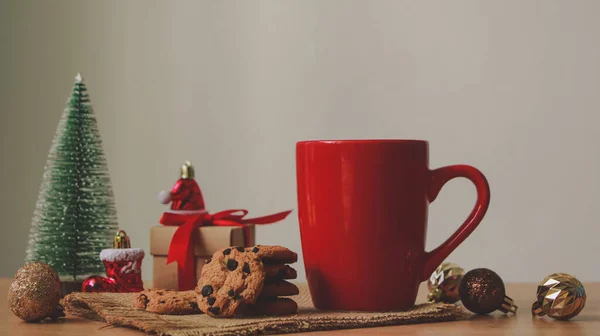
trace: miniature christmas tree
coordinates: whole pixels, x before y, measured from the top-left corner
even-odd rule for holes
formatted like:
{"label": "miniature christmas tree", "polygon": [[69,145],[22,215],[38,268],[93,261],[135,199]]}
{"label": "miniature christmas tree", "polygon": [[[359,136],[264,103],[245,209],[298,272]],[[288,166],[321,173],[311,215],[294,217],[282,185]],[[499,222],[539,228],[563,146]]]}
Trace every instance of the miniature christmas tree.
{"label": "miniature christmas tree", "polygon": [[51,266],[64,280],[80,281],[88,275],[102,273],[105,267],[99,258],[101,250],[112,246],[115,233],[118,229],[116,210],[110,178],[98,128],[85,83],[79,73],[75,79],[71,96],[57,128],[47,160],[33,218],[28,244],[26,262],[42,262]]}

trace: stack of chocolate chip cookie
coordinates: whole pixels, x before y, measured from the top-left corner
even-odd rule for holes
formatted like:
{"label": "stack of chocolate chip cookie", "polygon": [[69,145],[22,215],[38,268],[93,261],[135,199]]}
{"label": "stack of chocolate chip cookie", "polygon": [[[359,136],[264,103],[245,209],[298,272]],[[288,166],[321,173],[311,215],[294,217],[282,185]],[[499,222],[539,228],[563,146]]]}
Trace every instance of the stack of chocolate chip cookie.
{"label": "stack of chocolate chip cookie", "polygon": [[216,317],[230,317],[234,315],[279,315],[292,314],[297,311],[297,304],[293,299],[284,297],[296,295],[300,292],[296,286],[286,280],[297,278],[297,273],[289,264],[297,261],[297,254],[284,247],[258,245],[253,247],[244,248],[239,246],[226,248],[216,252],[203,268],[196,290],[198,306],[200,310],[209,315]]}
{"label": "stack of chocolate chip cookie", "polygon": [[242,307],[241,314],[250,315],[283,315],[296,313],[298,307],[296,302],[288,297],[299,294],[298,286],[286,280],[294,279],[298,276],[295,269],[288,265],[297,261],[297,254],[284,247],[278,246],[259,246],[249,248],[245,248],[246,252],[254,253],[262,260],[265,273],[265,283],[256,303]]}
{"label": "stack of chocolate chip cookie", "polygon": [[137,294],[132,301],[134,307],[158,314],[177,315],[198,314],[203,312],[214,317],[230,317],[236,315],[256,316],[261,315],[271,316],[292,314],[297,312],[298,307],[296,302],[289,297],[299,294],[299,288],[287,280],[294,279],[298,276],[296,270],[288,265],[297,261],[297,253],[281,246],[258,245],[246,248],[240,246],[224,248],[216,252],[206,263],[203,268],[195,291],[186,291],[182,292],[160,289],[147,289]]}

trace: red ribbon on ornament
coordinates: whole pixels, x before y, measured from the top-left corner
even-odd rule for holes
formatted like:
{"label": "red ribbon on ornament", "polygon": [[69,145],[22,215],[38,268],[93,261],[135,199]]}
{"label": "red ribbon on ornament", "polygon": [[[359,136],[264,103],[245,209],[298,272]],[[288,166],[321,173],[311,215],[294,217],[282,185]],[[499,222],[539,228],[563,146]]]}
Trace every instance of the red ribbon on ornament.
{"label": "red ribbon on ornament", "polygon": [[169,248],[167,260],[167,264],[174,262],[178,262],[178,285],[180,291],[191,290],[195,288],[195,264],[193,248],[196,243],[199,236],[195,233],[197,228],[204,225],[225,226],[236,226],[243,227],[245,246],[249,246],[250,238],[249,227],[245,224],[253,224],[257,225],[273,223],[285,219],[291,212],[291,210],[257,218],[243,219],[249,212],[243,209],[234,209],[218,212],[212,215],[208,213],[186,214],[180,214],[172,212],[166,212],[161,216],[160,223],[167,226],[179,226],[172,238]]}

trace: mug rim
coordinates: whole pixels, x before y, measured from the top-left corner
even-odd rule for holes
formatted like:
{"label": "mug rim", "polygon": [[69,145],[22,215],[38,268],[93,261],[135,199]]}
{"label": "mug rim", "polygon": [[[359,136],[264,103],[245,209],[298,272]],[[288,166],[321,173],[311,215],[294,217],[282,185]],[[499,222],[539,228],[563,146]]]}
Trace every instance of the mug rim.
{"label": "mug rim", "polygon": [[323,139],[319,140],[303,140],[296,143],[297,145],[312,144],[381,144],[385,143],[398,144],[423,144],[428,145],[428,140],[412,139],[371,139],[331,139],[327,140]]}

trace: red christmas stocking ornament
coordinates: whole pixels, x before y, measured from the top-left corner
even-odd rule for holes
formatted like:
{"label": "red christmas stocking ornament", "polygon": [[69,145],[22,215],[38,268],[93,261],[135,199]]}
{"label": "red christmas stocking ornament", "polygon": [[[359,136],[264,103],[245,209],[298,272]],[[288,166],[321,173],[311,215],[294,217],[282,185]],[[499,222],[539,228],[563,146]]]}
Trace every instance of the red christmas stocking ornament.
{"label": "red christmas stocking ornament", "polygon": [[139,292],[144,290],[141,275],[141,265],[145,254],[143,249],[130,247],[129,239],[124,231],[120,230],[115,239],[115,248],[101,250],[100,257],[104,264],[106,269],[106,277],[95,275],[89,277],[84,280],[81,291],[84,292]]}

